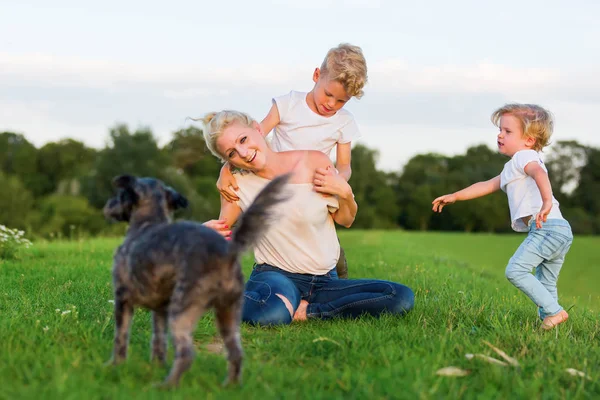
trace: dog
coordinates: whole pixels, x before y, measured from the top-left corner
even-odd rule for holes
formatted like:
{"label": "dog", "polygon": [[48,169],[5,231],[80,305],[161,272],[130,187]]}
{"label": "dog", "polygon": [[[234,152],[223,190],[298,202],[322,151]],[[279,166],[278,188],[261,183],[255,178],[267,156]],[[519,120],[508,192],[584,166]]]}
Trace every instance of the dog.
{"label": "dog", "polygon": [[158,179],[122,175],[113,179],[113,185],[119,191],[115,197],[107,201],[103,211],[107,218],[130,223],[124,241],[115,251],[113,269],[115,329],[113,354],[108,364],[117,364],[126,359],[131,321],[136,306],[152,310],[153,324],[151,359],[166,365],[167,334],[170,329],[175,352],[174,361],[168,376],[160,385],[164,387],[177,386],[183,373],[191,366],[194,357],[192,334],[200,317],[210,308],[215,308],[216,322],[227,352],[228,374],[224,384],[240,382],[243,355],[240,337],[241,312],[243,301],[244,281],[239,259],[241,253],[255,244],[267,230],[273,216],[272,207],[288,198],[284,187],[289,179],[289,174],[275,178],[259,194],[255,200],[239,219],[229,241],[215,231],[197,222],[186,221],[172,222],[172,215],[175,210],[188,207],[188,200]]}

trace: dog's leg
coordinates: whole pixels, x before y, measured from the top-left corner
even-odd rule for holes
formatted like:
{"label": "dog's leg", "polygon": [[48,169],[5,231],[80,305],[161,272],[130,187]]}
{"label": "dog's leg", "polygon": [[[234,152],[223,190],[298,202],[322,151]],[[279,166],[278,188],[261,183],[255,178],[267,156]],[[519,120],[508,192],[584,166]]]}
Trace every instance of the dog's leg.
{"label": "dog's leg", "polygon": [[153,326],[152,347],[151,360],[160,362],[164,366],[166,366],[167,340],[166,336],[167,332],[167,308],[161,308],[153,311]]}
{"label": "dog's leg", "polygon": [[241,314],[243,298],[240,295],[240,299],[227,307],[221,305],[216,310],[216,321],[225,346],[227,350],[228,366],[228,376],[222,385],[235,384],[239,384],[241,380],[241,374],[243,354],[241,343],[240,332]]}
{"label": "dog's leg", "polygon": [[182,375],[192,364],[194,356],[194,352],[192,338],[192,334],[198,320],[206,310],[206,304],[203,299],[201,305],[197,302],[192,304],[185,309],[181,309],[179,305],[172,302],[169,308],[169,326],[172,337],[175,350],[175,356],[173,365],[167,378],[161,386],[166,387],[177,386]]}
{"label": "dog's leg", "polygon": [[108,362],[111,364],[118,364],[127,358],[127,352],[130,326],[133,316],[134,310],[132,305],[126,298],[127,289],[120,287],[115,292],[115,305],[114,309],[115,317],[115,331],[113,355],[111,360]]}

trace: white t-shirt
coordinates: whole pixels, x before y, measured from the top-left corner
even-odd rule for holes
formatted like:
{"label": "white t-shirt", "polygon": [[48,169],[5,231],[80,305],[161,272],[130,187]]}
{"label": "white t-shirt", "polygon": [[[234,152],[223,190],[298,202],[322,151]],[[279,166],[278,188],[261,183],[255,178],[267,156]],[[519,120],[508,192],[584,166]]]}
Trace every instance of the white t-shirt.
{"label": "white t-shirt", "polygon": [[330,156],[332,150],[338,143],[342,144],[350,142],[360,138],[360,132],[352,114],[343,108],[330,117],[321,116],[310,109],[306,101],[307,92],[290,91],[287,95],[272,98],[278,109],[280,120],[279,124],[275,127],[271,141],[271,147],[274,151],[303,150],[315,150],[320,151]]}
{"label": "white t-shirt", "polygon": [[[530,216],[534,219],[540,210],[543,203],[540,191],[534,179],[526,174],[524,170],[526,165],[531,162],[537,162],[547,173],[547,169],[537,152],[533,150],[522,150],[515,153],[511,159],[505,165],[501,173],[501,189],[507,193],[511,217],[511,225],[513,229],[518,232],[528,232],[528,227],[521,218]],[[558,201],[552,196],[553,206],[547,218],[550,219],[564,219],[560,211]]]}
{"label": "white t-shirt", "polygon": [[[274,206],[273,212],[277,218],[254,249],[255,263],[266,263],[292,273],[323,275],[335,267],[339,257],[340,247],[332,214],[339,208],[338,198],[334,196],[322,195],[314,191],[312,182],[304,184],[288,184],[286,190],[291,190],[293,193],[289,200]],[[243,171],[236,174],[236,180],[239,188],[236,192],[240,199],[237,203],[243,211],[247,209],[258,194],[270,181],[252,173]]]}

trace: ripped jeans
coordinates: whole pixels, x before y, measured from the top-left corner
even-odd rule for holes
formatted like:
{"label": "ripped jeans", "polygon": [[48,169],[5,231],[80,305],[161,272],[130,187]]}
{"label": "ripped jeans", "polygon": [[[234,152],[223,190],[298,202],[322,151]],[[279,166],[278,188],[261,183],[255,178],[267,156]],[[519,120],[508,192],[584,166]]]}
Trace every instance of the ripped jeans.
{"label": "ripped jeans", "polygon": [[281,295],[288,299],[295,311],[302,299],[308,301],[307,318],[329,319],[335,317],[356,318],[363,314],[377,316],[384,312],[403,315],[414,307],[414,292],[406,286],[388,281],[365,279],[339,279],[334,269],[324,275],[315,275],[290,273],[268,264],[255,265],[246,285],[242,318],[244,322],[261,325],[284,325],[292,322],[292,317],[285,304],[277,295]]}

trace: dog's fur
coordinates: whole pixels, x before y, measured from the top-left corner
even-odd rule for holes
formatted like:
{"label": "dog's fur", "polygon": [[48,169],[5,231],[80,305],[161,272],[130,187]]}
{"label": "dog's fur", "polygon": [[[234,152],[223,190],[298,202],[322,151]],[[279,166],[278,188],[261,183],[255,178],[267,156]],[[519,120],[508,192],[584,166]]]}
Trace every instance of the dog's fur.
{"label": "dog's fur", "polygon": [[124,242],[115,252],[113,270],[115,318],[116,322],[112,363],[122,362],[127,356],[129,330],[135,307],[143,307],[153,311],[152,358],[166,364],[166,334],[170,330],[175,350],[174,363],[168,376],[163,384],[167,386],[177,385],[182,375],[190,366],[193,360],[192,334],[199,318],[211,307],[216,310],[216,321],[228,355],[228,382],[237,383],[241,378],[242,354],[240,328],[244,284],[239,259],[240,254],[258,241],[268,228],[273,206],[287,198],[283,189],[290,175],[279,176],[268,184],[238,221],[230,242],[215,231],[198,223],[188,221],[172,222],[171,215],[176,209],[187,207],[187,199],[157,179],[123,175],[114,179],[113,183],[119,193],[105,204],[104,213],[106,217],[130,223]]}

